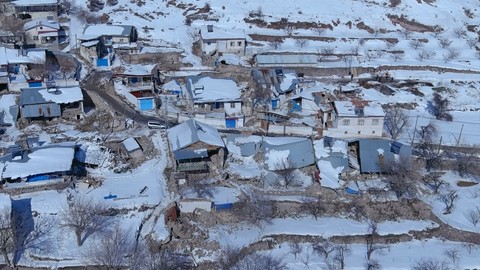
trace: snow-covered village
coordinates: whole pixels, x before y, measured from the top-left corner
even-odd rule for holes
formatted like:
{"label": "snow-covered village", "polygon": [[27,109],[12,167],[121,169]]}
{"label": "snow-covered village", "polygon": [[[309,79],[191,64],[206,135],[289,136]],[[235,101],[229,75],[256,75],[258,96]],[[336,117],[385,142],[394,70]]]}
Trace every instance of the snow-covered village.
{"label": "snow-covered village", "polygon": [[285,1],[229,0],[0,0],[0,269],[60,269],[155,270],[194,269],[204,270],[391,269],[435,270],[480,269],[480,2],[476,0],[305,0]]}

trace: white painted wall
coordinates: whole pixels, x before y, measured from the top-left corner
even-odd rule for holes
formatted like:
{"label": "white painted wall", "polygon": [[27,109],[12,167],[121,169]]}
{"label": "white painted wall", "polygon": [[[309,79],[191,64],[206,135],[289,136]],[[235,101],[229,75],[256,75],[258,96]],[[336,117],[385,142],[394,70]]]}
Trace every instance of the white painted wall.
{"label": "white painted wall", "polygon": [[[384,121],[384,117],[365,117],[361,118],[355,117],[339,117],[337,121],[337,128],[331,128],[324,131],[324,135],[331,134],[335,134],[335,137],[382,137]],[[347,125],[345,121],[349,122]]]}

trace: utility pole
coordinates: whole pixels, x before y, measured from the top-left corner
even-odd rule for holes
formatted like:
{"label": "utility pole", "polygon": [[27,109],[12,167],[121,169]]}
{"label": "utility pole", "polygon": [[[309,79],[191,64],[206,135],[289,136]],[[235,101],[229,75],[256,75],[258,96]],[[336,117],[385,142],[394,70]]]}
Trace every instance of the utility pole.
{"label": "utility pole", "polygon": [[441,136],[440,139],[438,147],[438,153],[436,154],[439,154],[441,149],[442,142],[443,136]]}
{"label": "utility pole", "polygon": [[457,142],[456,146],[458,146],[460,141],[464,126],[464,124],[462,124],[462,125],[459,136]]}
{"label": "utility pole", "polygon": [[169,97],[165,96],[165,104],[164,102],[165,108],[165,126],[168,130],[168,98]]}
{"label": "utility pole", "polygon": [[416,117],[415,125],[412,138],[412,141],[411,144],[413,148],[413,145],[415,137],[416,131],[418,120],[418,114]]}

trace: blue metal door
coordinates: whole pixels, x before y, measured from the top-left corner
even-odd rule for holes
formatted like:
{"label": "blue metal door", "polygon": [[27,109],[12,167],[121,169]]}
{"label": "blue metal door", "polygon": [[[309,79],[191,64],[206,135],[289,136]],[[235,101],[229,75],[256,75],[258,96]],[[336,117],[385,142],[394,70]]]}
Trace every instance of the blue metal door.
{"label": "blue metal door", "polygon": [[236,128],[236,119],[226,119],[226,128]]}
{"label": "blue metal door", "polygon": [[109,62],[108,59],[104,58],[100,59],[97,59],[97,66],[109,66]]}
{"label": "blue metal door", "polygon": [[278,107],[278,99],[273,99],[272,101],[271,99],[272,109],[277,109]]}

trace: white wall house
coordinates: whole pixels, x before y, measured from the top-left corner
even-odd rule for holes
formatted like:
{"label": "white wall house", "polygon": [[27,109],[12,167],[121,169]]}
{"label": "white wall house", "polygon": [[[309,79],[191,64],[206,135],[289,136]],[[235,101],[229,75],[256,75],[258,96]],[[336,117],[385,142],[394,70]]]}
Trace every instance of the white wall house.
{"label": "white wall house", "polygon": [[348,138],[355,137],[382,137],[385,113],[381,106],[378,104],[371,103],[364,101],[350,102],[352,101],[334,101],[333,104],[334,107],[330,119],[332,119],[332,127],[325,130],[323,135],[327,136]]}
{"label": "white wall house", "polygon": [[234,128],[243,126],[243,118],[241,96],[241,92],[235,81],[231,79],[218,79],[207,77],[192,76],[186,79],[186,84],[187,92],[185,96],[189,105],[191,113],[209,115],[212,117],[205,117],[224,124],[214,124],[215,126],[220,127]]}
{"label": "white wall house", "polygon": [[58,44],[60,25],[58,22],[50,20],[45,19],[41,18],[43,19],[38,19],[30,21],[24,24],[24,29],[25,33],[27,42],[31,44],[35,44],[43,46],[54,46]]}
{"label": "white wall house", "polygon": [[246,43],[246,36],[243,30],[227,29],[223,29],[215,27],[212,25],[206,25],[201,28],[200,33],[201,42],[201,46],[203,53],[213,56],[216,55],[221,56],[224,54],[234,54],[242,56],[245,55]]}

